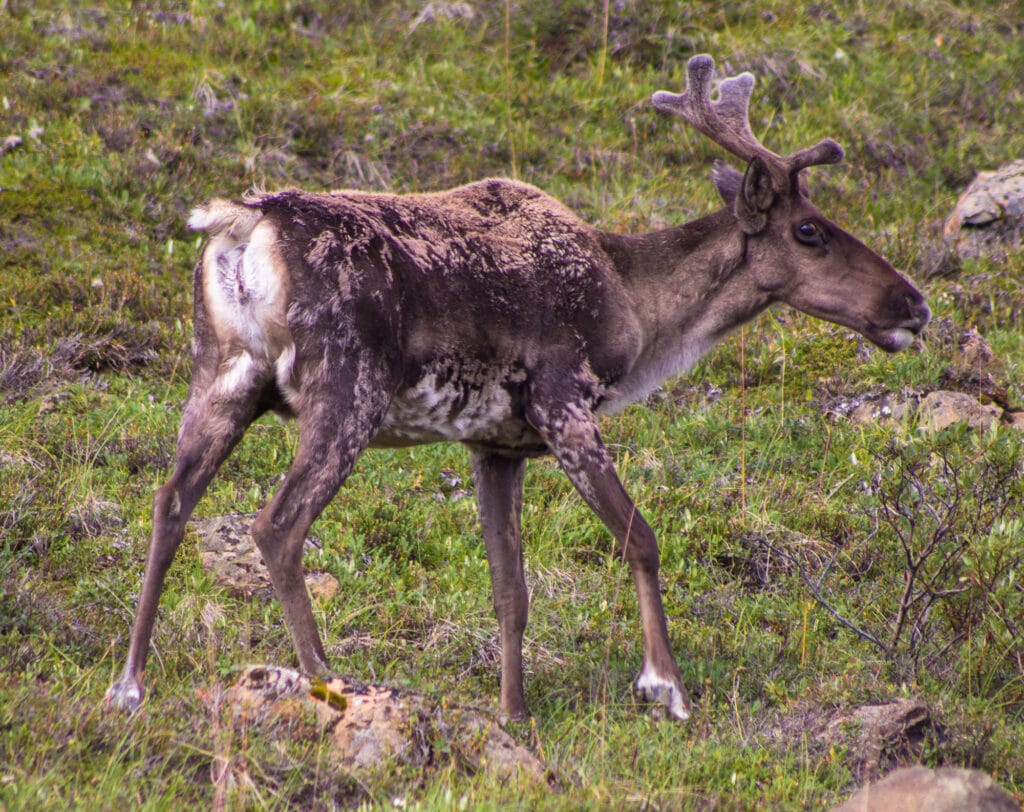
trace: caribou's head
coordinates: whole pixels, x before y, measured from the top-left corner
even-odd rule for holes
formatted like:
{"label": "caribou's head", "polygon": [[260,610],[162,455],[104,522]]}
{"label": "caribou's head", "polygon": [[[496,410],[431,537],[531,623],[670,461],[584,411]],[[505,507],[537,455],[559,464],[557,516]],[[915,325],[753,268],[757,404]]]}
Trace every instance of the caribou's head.
{"label": "caribou's head", "polygon": [[743,174],[719,161],[711,174],[721,195],[732,210],[746,243],[747,265],[758,287],[772,300],[785,302],[808,314],[855,329],[884,350],[893,352],[905,349],[928,322],[931,313],[921,293],[888,262],[823,215],[808,199],[804,171],[813,165],[839,163],[844,150],[830,138],[785,157],[766,149],[751,131],[747,112],[755,77],[748,72],[720,81],[717,101],[710,96],[714,62],[708,55],[693,56],[687,65],[688,81],[684,94],[656,92],[652,101],[657,108],[680,116],[692,126],[748,164]]}

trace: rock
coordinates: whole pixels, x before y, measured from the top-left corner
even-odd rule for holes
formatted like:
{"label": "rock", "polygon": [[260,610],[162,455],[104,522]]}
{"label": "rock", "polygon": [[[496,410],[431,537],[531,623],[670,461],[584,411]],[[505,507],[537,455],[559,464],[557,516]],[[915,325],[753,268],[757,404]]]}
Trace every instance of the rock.
{"label": "rock", "polygon": [[258,724],[262,735],[294,736],[302,729],[293,723],[305,715],[313,715],[318,723],[309,731],[330,730],[332,759],[341,767],[354,770],[368,770],[397,763],[420,767],[452,761],[474,772],[483,771],[500,780],[531,781],[555,787],[553,776],[541,760],[511,737],[492,716],[474,708],[449,706],[420,694],[376,685],[361,685],[341,677],[312,681],[296,670],[268,665],[248,665],[234,686],[226,691],[226,699],[235,708],[240,720]]}
{"label": "rock", "polygon": [[1018,430],[1024,430],[1024,410],[1017,410],[1013,411],[1008,411],[1004,412],[1003,418],[1006,424]]}
{"label": "rock", "polygon": [[899,394],[878,386],[867,392],[852,394],[844,391],[844,383],[836,387],[831,379],[819,379],[823,390],[819,398],[819,405],[823,414],[834,420],[847,419],[860,425],[867,425],[882,422],[891,419],[899,421],[912,414],[921,395],[917,391],[905,387]]}
{"label": "rock", "polygon": [[977,331],[967,327],[961,333],[959,340],[959,361],[962,365],[977,368],[987,368],[994,363],[995,357],[990,344]]}
{"label": "rock", "polygon": [[1020,249],[1024,243],[1024,160],[1016,160],[994,171],[980,173],[960,198],[943,228],[943,242],[947,252],[959,258],[989,257],[1003,260],[1009,251]]}
{"label": "rock", "polygon": [[328,573],[322,572],[310,572],[306,574],[306,582],[311,596],[313,600],[323,602],[327,601],[336,596],[340,589],[340,584],[337,578]]}
{"label": "rock", "polygon": [[993,357],[988,344],[975,331],[965,330],[965,340],[956,351],[957,359],[943,370],[940,381],[946,388],[926,394],[905,387],[899,394],[881,388],[857,395],[827,395],[820,400],[822,412],[833,420],[846,419],[858,425],[874,425],[891,420],[899,422],[916,416],[919,430],[927,434],[933,434],[959,423],[966,423],[970,428],[984,431],[999,422],[1018,425],[1024,418],[1011,404],[1008,385],[1000,374],[1002,363]]}
{"label": "rock", "polygon": [[839,416],[844,414],[852,422],[859,425],[873,425],[889,421],[902,422],[916,413],[922,393],[905,386],[900,393],[883,390],[850,397],[839,402],[838,407],[833,409],[832,414]]}
{"label": "rock", "polygon": [[435,0],[427,3],[410,23],[408,30],[410,34],[422,25],[439,20],[454,20],[463,19],[471,21],[475,19],[476,15],[474,7],[468,3],[462,2],[448,2],[444,0]]}
{"label": "rock", "polygon": [[23,140],[20,136],[14,135],[9,135],[0,142],[0,157],[22,145]]}
{"label": "rock", "polygon": [[890,419],[900,420],[908,413],[908,402],[896,400],[891,393],[885,392],[874,398],[869,397],[863,400],[849,412],[849,419],[853,422],[860,425],[868,425],[878,423]]}
{"label": "rock", "polygon": [[864,787],[845,803],[834,808],[832,812],[1020,812],[1021,806],[987,774],[977,770],[949,768],[930,769],[922,767],[911,767],[895,771],[883,780]]}
{"label": "rock", "polygon": [[993,404],[983,404],[967,393],[940,390],[930,393],[922,399],[918,407],[918,427],[926,433],[935,433],[958,423],[965,423],[971,428],[985,430],[1001,419],[1003,409]]}
{"label": "rock", "polygon": [[[200,554],[204,569],[210,573],[216,582],[235,597],[245,599],[257,597],[268,601],[274,594],[269,574],[249,531],[256,514],[229,514],[191,522],[201,537]],[[329,600],[339,591],[340,585],[336,578],[327,572],[306,572],[306,582],[314,599]],[[321,545],[317,539],[307,538],[306,549],[318,549]]]}
{"label": "rock", "polygon": [[851,771],[861,779],[872,779],[894,764],[915,757],[926,737],[935,727],[928,707],[918,699],[903,699],[877,704],[865,705],[835,718],[825,728],[823,737],[828,747],[846,748]]}

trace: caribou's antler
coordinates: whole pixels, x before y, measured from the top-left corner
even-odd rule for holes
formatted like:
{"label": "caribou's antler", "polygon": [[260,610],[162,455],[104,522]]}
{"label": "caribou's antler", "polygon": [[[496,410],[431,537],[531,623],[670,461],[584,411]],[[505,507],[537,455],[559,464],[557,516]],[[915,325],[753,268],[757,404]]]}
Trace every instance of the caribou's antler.
{"label": "caribou's antler", "polygon": [[723,80],[719,86],[719,100],[712,101],[710,95],[714,61],[709,55],[699,55],[690,59],[687,65],[687,86],[683,94],[660,91],[652,95],[653,104],[660,110],[679,115],[696,129],[744,161],[750,161],[754,156],[779,158],[762,146],[750,128],[748,118],[749,102],[755,78],[748,72]]}
{"label": "caribou's antler", "polygon": [[724,79],[718,85],[718,100],[711,100],[711,81],[715,63],[708,54],[691,57],[687,64],[687,86],[683,94],[660,91],[653,95],[652,102],[659,110],[679,115],[696,129],[747,163],[755,157],[761,158],[769,168],[776,185],[781,189],[799,171],[812,165],[837,163],[843,159],[843,149],[832,140],[826,139],[813,146],[796,152],[786,157],[780,156],[764,147],[751,130],[749,122],[749,103],[755,79],[749,71]]}

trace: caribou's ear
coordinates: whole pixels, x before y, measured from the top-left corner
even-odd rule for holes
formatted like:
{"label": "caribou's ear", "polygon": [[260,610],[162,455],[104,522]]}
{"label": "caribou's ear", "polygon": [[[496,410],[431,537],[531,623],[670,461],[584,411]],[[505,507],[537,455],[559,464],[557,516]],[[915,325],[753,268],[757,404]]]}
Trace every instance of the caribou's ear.
{"label": "caribou's ear", "polygon": [[724,202],[729,206],[733,206],[742,184],[743,175],[731,166],[723,161],[715,160],[712,166],[711,178]]}
{"label": "caribou's ear", "polygon": [[750,162],[742,179],[741,188],[735,199],[734,210],[741,228],[745,233],[753,235],[762,231],[767,223],[767,213],[775,199],[772,177],[767,165],[759,156],[755,156]]}

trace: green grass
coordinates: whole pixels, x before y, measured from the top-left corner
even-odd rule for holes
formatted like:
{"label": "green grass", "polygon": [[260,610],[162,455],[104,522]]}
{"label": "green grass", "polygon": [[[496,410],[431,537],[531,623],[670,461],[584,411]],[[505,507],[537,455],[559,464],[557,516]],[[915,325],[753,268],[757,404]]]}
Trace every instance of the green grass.
{"label": "green grass", "polygon": [[[4,4],[0,9],[0,135],[24,139],[0,158],[0,800],[3,808],[325,808],[402,803],[408,808],[822,808],[846,797],[859,780],[844,752],[821,747],[812,721],[861,703],[911,695],[927,701],[946,732],[917,756],[925,763],[979,766],[1020,797],[1024,790],[1024,706],[1022,560],[1021,434],[1008,429],[923,436],[911,420],[863,426],[830,415],[830,403],[872,391],[923,392],[947,386],[959,360],[952,336],[963,325],[979,329],[1003,362],[995,381],[1021,406],[1024,259],[968,262],[955,276],[927,278],[941,221],[972,176],[1024,154],[1023,20],[1013,3],[808,4],[635,2],[611,5],[607,29],[599,2],[513,3],[507,31],[503,4],[474,4],[474,17],[412,24],[423,2],[343,3]],[[274,744],[233,725],[215,695],[246,662],[294,662],[277,604],[233,600],[204,573],[191,535],[170,571],[147,674],[148,702],[132,720],[102,712],[101,697],[120,666],[142,571],[152,495],[168,472],[189,370],[191,271],[199,243],[184,226],[188,209],[211,195],[238,195],[251,186],[431,190],[498,173],[537,183],[603,229],[634,232],[681,222],[718,206],[707,169],[718,148],[645,102],[655,89],[681,89],[686,58],[700,51],[757,76],[753,129],[779,153],[834,136],[847,150],[846,165],[814,170],[811,185],[823,210],[923,284],[941,324],[906,354],[885,357],[842,329],[780,309],[720,345],[693,373],[602,424],[626,485],[659,535],[670,633],[698,711],[689,725],[654,724],[628,691],[641,657],[635,594],[607,535],[550,459],[530,463],[523,520],[532,602],[526,650],[531,721],[512,730],[562,778],[562,793],[495,784],[451,765],[365,776],[331,769],[319,739]],[[497,648],[487,571],[472,498],[453,499],[442,470],[471,481],[467,454],[456,446],[370,452],[313,529],[325,545],[309,562],[340,579],[340,595],[316,607],[329,653],[340,672],[497,707]],[[197,516],[257,510],[274,490],[295,446],[295,428],[266,418],[254,426],[199,505]],[[960,591],[937,602],[916,633],[896,629],[907,560],[937,531],[929,506],[938,507],[960,549],[950,572],[929,557],[920,572]],[[841,624],[814,600],[801,572],[813,579],[829,566],[818,596],[881,646]],[[914,523],[906,546],[879,508],[888,498]],[[230,787],[213,779],[223,763],[245,779]]]}

